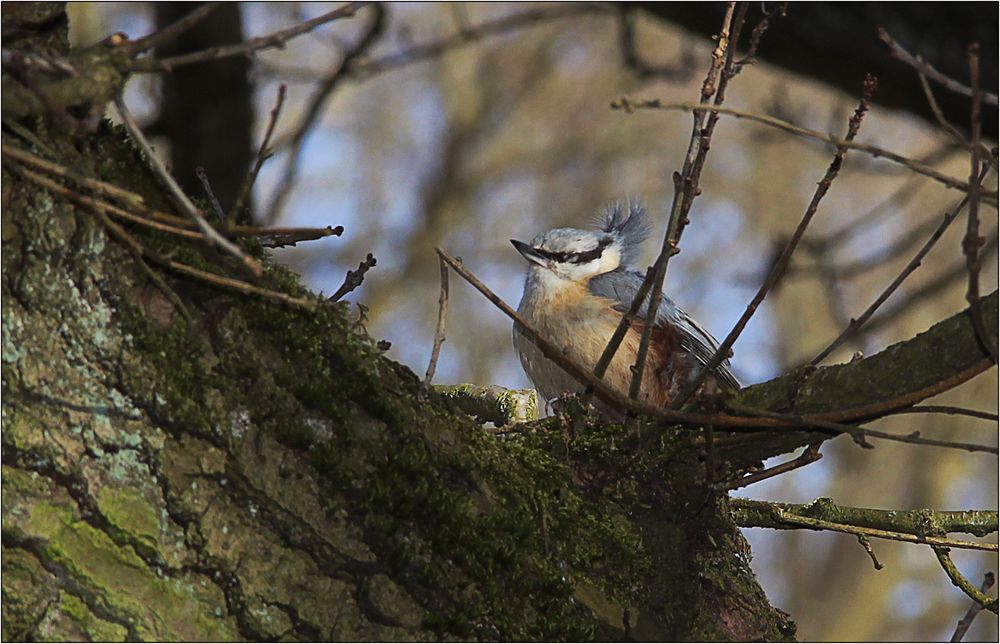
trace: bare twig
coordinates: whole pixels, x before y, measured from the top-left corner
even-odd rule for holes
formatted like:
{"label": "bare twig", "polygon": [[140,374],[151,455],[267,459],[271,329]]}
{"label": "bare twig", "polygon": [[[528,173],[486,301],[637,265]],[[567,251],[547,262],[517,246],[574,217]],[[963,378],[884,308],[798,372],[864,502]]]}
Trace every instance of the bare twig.
{"label": "bare twig", "polygon": [[327,299],[331,302],[337,302],[344,296],[359,287],[363,282],[365,273],[377,264],[376,258],[369,252],[364,260],[360,263],[358,269],[355,271],[348,270],[344,282],[333,295]]}
{"label": "bare twig", "polygon": [[[921,264],[923,259],[930,251],[969,201],[970,195],[966,194],[957,206],[951,211],[946,213],[943,220],[927,241],[897,277],[891,282],[868,308],[858,317],[853,319],[846,329],[828,346],[810,361],[810,365],[817,365],[827,357],[847,339],[855,334],[871,317],[878,309]],[[986,177],[989,167],[987,166],[979,175],[977,183]]]}
{"label": "bare twig", "polygon": [[[958,623],[952,636],[949,642],[961,642],[975,618],[982,609],[982,604],[974,600],[972,604],[966,613]],[[980,588],[980,591],[984,596],[995,583],[995,575],[991,571],[984,574],[984,580]]]}
{"label": "bare twig", "polygon": [[762,7],[763,15],[759,22],[752,31],[749,46],[747,52],[744,57],[735,63],[735,69],[740,70],[744,65],[755,63],[756,56],[762,36],[766,31],[770,24],[770,20],[777,15],[784,17],[786,14],[788,2],[781,2],[770,11]]}
{"label": "bare twig", "polygon": [[654,271],[654,265],[647,269],[645,277],[638,290],[628,310],[619,323],[616,329],[595,366],[593,372],[595,377],[601,380],[614,357],[620,345],[643,303],[646,299],[653,281]]}
{"label": "bare twig", "polygon": [[165,184],[178,207],[196,223],[206,240],[239,259],[257,278],[263,274],[263,269],[257,260],[244,253],[239,247],[216,231],[204,218],[197,207],[189,199],[154,152],[138,125],[125,105],[123,98],[120,94],[115,100],[116,108],[133,140],[144,153],[150,166]]}
{"label": "bare twig", "polygon": [[[215,285],[245,293],[258,295],[287,304],[301,307],[310,310],[315,309],[316,303],[306,298],[296,298],[280,292],[256,286],[243,281],[218,275],[198,269],[159,255],[144,247],[133,237],[125,232],[119,225],[111,222],[110,230],[133,250],[138,249],[144,256],[161,265],[174,271],[186,274]],[[92,210],[100,216],[108,213],[119,214],[128,214],[130,218],[141,219],[109,204],[74,192],[32,171],[21,168],[15,168],[22,176],[55,193]],[[165,232],[202,239],[197,233],[181,229],[166,230]],[[156,224],[147,220],[148,225]]]}
{"label": "bare twig", "polygon": [[[892,57],[903,62],[917,70],[921,74],[927,77],[953,92],[972,97],[974,90],[945,75],[937,70],[919,56],[914,55],[908,52],[894,39],[888,33],[884,28],[879,28],[879,37],[885,44],[889,46]],[[998,98],[996,94],[983,92],[983,100],[987,103],[994,106],[998,106]]]}
{"label": "bare twig", "polygon": [[265,247],[274,248],[289,246],[294,246],[301,241],[310,241],[330,236],[341,236],[344,230],[343,226],[339,225],[335,227],[327,226],[323,228],[262,228],[242,226],[235,226],[233,230],[239,234],[253,235],[264,238],[262,243]]}
{"label": "bare twig", "polygon": [[514,30],[568,17],[608,11],[605,7],[596,3],[574,3],[541,6],[464,28],[443,39],[411,47],[401,52],[357,62],[352,68],[350,75],[355,78],[367,78],[379,73],[395,70],[408,65],[433,58],[453,49],[464,46],[485,37],[503,34]]}
{"label": "bare twig", "polygon": [[205,271],[168,259],[164,262],[164,266],[172,270],[194,277],[211,284],[244,293],[257,295],[286,304],[299,307],[311,311],[317,307],[317,302],[309,298],[297,298],[281,292],[257,286],[244,281],[219,275]]}
{"label": "bare twig", "polygon": [[8,144],[4,143],[0,147],[3,155],[13,158],[20,162],[31,165],[44,171],[72,181],[86,188],[99,191],[111,197],[119,199],[129,204],[142,206],[144,202],[141,196],[131,192],[123,190],[114,185],[75,173],[62,166],[47,161],[27,151]]}
{"label": "bare twig", "polygon": [[20,137],[26,142],[30,144],[51,158],[56,158],[57,154],[35,134],[19,123],[14,118],[2,115],[2,124]]}
{"label": "bare twig", "polygon": [[[870,144],[842,140],[830,135],[798,126],[774,117],[755,114],[738,109],[689,103],[672,103],[664,102],[659,99],[634,100],[624,96],[610,103],[612,108],[633,112],[638,109],[656,109],[711,112],[716,112],[761,123],[803,137],[822,141],[838,147],[843,146],[850,150],[856,150],[877,158],[884,158],[937,181],[951,188],[966,192],[970,191],[970,183],[941,173],[922,162]],[[982,201],[996,207],[998,202],[998,191],[983,191],[981,195]]]}
{"label": "bare twig", "polygon": [[[872,318],[859,332],[864,333],[872,333],[891,323],[893,320],[924,300],[928,300],[948,289],[952,284],[967,279],[967,270],[964,258],[925,283],[918,289],[903,296],[892,306]],[[998,251],[998,237],[994,234],[983,249],[982,255],[984,259],[991,257]]]}
{"label": "bare twig", "polygon": [[219,7],[221,3],[217,2],[209,2],[197,7],[187,14],[173,23],[153,33],[130,42],[126,42],[121,45],[128,54],[133,57],[141,53],[160,46],[177,38],[203,20],[213,11]]}
{"label": "bare twig", "polygon": [[805,466],[822,459],[822,455],[819,450],[821,445],[817,443],[808,446],[798,457],[771,467],[740,477],[723,482],[720,486],[722,490],[733,490],[748,486],[773,477]]}
{"label": "bare twig", "polygon": [[873,565],[876,570],[882,570],[884,567],[875,555],[869,540],[866,535],[857,535],[858,542],[864,549],[872,561]]}
{"label": "bare twig", "polygon": [[[671,408],[679,408],[689,397],[695,393],[707,377],[730,355],[732,346],[772,287],[778,282],[800,240],[832,183],[839,173],[847,148],[839,146],[823,178],[819,183],[809,204],[795,231],[765,280],[741,317],[711,358],[703,367],[697,376],[684,386],[670,404]],[[858,133],[864,116],[868,110],[871,98],[877,87],[877,80],[870,75],[865,79],[863,96],[850,120],[845,141],[852,141]]]}
{"label": "bare twig", "polygon": [[987,412],[959,407],[938,405],[920,405],[892,411],[890,415],[914,413],[929,413],[940,414],[959,415],[993,421],[998,421],[1000,419],[996,413]]}
{"label": "bare twig", "polygon": [[[697,194],[700,175],[705,162],[718,116],[714,113],[694,112],[693,124],[686,156],[680,172],[674,174],[674,194],[667,229],[656,261],[650,299],[633,370],[629,393],[631,399],[636,400],[640,392],[651,337],[662,296],[662,289],[670,256],[679,253],[679,241],[687,222],[687,215]],[[724,100],[726,87],[733,76],[731,72],[735,54],[736,43],[745,20],[748,3],[742,3],[734,23],[735,2],[729,2],[717,40],[717,45],[712,55],[712,62],[701,89],[700,104],[705,105],[714,97],[713,105],[718,106]],[[734,39],[730,43],[731,32]]]}
{"label": "bare twig", "polygon": [[373,15],[363,34],[351,48],[345,52],[333,70],[324,77],[315,87],[306,104],[304,114],[288,139],[289,150],[282,177],[278,183],[278,187],[265,210],[265,221],[271,223],[275,221],[288,197],[295,186],[302,148],[306,138],[323,113],[324,107],[336,89],[347,76],[357,58],[364,54],[382,32],[384,25],[385,9],[378,3],[370,5]]}
{"label": "bare twig", "polygon": [[[954,585],[960,589],[983,608],[994,613],[998,613],[998,599],[989,597],[972,585],[956,567],[949,554],[949,547],[961,548],[951,543],[949,546],[943,545],[932,546],[940,564],[947,574]],[[993,546],[992,550],[996,550],[996,545],[988,544]]]}
{"label": "bare twig", "polygon": [[[141,195],[93,178],[82,176],[63,167],[40,158],[29,152],[7,144],[2,144],[3,156],[37,168],[61,178],[69,180],[85,188],[123,202],[143,213],[142,215],[133,213],[105,201],[76,194],[78,201],[120,218],[128,220],[134,223],[186,238],[201,239],[203,235],[196,231],[198,225],[189,219],[147,209]],[[227,228],[224,232],[229,235],[262,237],[265,246],[271,247],[294,245],[298,242],[343,235],[344,226],[308,227],[262,227],[237,225]],[[72,191],[52,181],[46,181],[45,186],[65,196]],[[43,180],[39,175],[32,175]]]}
{"label": "bare twig", "polygon": [[279,87],[275,105],[271,112],[268,125],[255,159],[254,165],[247,175],[237,197],[225,219],[229,225],[235,224],[239,215],[264,163],[272,154],[268,147],[284,102],[287,87],[283,82]]}
{"label": "bare twig", "polygon": [[212,188],[208,177],[203,167],[197,165],[196,170],[196,174],[204,189],[211,205],[220,223],[225,222],[225,214]]}
{"label": "bare twig", "polygon": [[286,42],[323,24],[345,17],[353,17],[357,10],[367,3],[361,2],[352,2],[312,19],[271,34],[250,39],[238,44],[213,47],[205,50],[161,59],[151,58],[140,59],[133,63],[133,70],[137,72],[153,72],[168,71],[184,65],[239,55],[247,55],[257,51],[274,48],[282,48]]}
{"label": "bare twig", "polygon": [[857,445],[867,448],[873,448],[866,438],[875,438],[898,442],[962,450],[972,452],[979,452],[996,454],[1000,453],[997,446],[973,443],[946,441],[921,437],[919,432],[903,435],[889,433],[812,416],[807,421],[805,416],[760,410],[728,401],[724,408],[734,413],[782,421],[795,425],[808,425],[821,430],[850,435]]}
{"label": "bare twig", "polygon": [[32,171],[24,169],[21,174],[26,178],[35,183],[78,204],[86,206],[103,213],[112,215],[157,230],[189,239],[202,239],[201,234],[195,231],[152,220],[133,214],[105,201],[77,193],[55,182]]}
{"label": "bare twig", "polygon": [[981,267],[979,256],[979,248],[986,242],[979,234],[979,214],[980,182],[976,179],[980,174],[980,153],[981,131],[980,106],[982,92],[979,86],[979,46],[976,42],[968,48],[968,57],[972,90],[971,127],[971,160],[969,201],[966,234],[962,242],[962,247],[969,275],[966,299],[969,304],[972,323],[978,340],[996,365],[998,361],[998,351],[989,337],[983,320],[979,292],[979,275]]}
{"label": "bare twig", "polygon": [[439,257],[440,275],[440,284],[439,307],[435,337],[429,362],[425,376],[424,383],[429,385],[433,379],[441,347],[445,339],[445,326],[449,300],[448,268],[443,258]]}

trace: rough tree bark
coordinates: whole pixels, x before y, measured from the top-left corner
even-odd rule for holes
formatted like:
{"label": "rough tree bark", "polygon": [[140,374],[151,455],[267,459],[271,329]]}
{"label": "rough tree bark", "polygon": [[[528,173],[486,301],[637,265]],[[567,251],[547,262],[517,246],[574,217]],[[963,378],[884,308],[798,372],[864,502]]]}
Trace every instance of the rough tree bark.
{"label": "rough tree bark", "polygon": [[[795,636],[789,617],[770,605],[749,568],[750,552],[730,514],[727,498],[706,493],[699,430],[645,422],[638,434],[579,415],[540,421],[505,439],[488,432],[435,395],[424,393],[415,374],[383,357],[345,305],[323,305],[312,311],[288,308],[174,275],[165,276],[194,318],[188,323],[128,249],[111,239],[94,213],[28,181],[5,155],[2,198],[3,638],[211,640],[232,639],[539,639],[784,640]],[[965,379],[988,367],[964,312],[910,341],[858,363],[792,374],[741,393],[742,402],[789,413],[869,407],[882,399],[925,396],[939,383]],[[22,119],[34,142],[4,133],[4,140],[62,165],[140,193],[150,207],[170,209],[162,188],[121,132],[103,123],[96,132],[71,135],[43,116]],[[721,457],[737,467],[830,436],[815,431],[773,430],[736,433]],[[145,246],[210,271],[237,272],[235,266],[207,259],[202,246],[135,229]],[[296,295],[307,295],[294,274],[269,263],[261,284]],[[64,25],[52,18],[34,23],[44,37],[65,47]],[[986,299],[987,328],[997,329],[996,293]],[[267,262],[264,251],[248,242],[245,248]]]}

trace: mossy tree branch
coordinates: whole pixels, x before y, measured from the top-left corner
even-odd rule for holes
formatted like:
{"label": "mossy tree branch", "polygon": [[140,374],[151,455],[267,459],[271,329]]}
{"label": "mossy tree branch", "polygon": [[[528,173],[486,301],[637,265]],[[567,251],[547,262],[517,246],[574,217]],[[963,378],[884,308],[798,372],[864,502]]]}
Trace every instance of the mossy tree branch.
{"label": "mossy tree branch", "polygon": [[998,513],[994,511],[942,511],[926,509],[916,510],[885,510],[837,505],[827,498],[820,498],[808,504],[797,504],[757,501],[745,499],[733,499],[731,503],[737,523],[743,527],[756,527],[780,529],[788,529],[797,527],[777,519],[773,510],[778,509],[787,514],[822,520],[835,523],[910,534],[918,536],[937,535],[959,532],[981,537],[998,531]]}

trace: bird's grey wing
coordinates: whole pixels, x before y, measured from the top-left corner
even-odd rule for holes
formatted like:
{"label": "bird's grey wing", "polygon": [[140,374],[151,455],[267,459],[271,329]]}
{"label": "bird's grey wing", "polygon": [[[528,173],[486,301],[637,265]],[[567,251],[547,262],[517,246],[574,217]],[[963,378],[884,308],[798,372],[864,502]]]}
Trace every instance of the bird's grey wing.
{"label": "bird's grey wing", "polygon": [[[718,348],[719,342],[699,324],[682,310],[668,297],[664,295],[661,300],[657,317],[671,324],[682,331],[681,346],[690,353],[703,365],[707,364]],[[589,281],[589,289],[592,294],[614,300],[618,303],[614,308],[623,313],[627,312],[631,306],[644,278],[640,272],[620,269],[596,276]],[[716,368],[715,374],[719,381],[727,387],[740,390],[741,384],[732,372],[730,363],[727,358]],[[637,314],[642,318],[646,315],[648,304],[648,297]]]}

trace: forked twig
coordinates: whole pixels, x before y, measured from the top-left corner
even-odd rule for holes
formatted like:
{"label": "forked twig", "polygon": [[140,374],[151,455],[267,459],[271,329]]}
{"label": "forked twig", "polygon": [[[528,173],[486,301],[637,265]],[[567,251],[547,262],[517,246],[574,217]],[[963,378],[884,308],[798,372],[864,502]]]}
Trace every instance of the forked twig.
{"label": "forked twig", "polygon": [[132,138],[144,153],[150,166],[168,189],[178,207],[196,223],[206,240],[241,260],[246,267],[258,278],[264,273],[259,262],[245,253],[235,244],[224,237],[207,222],[198,209],[189,199],[154,152],[138,125],[125,105],[123,98],[120,94],[114,100],[116,108]]}
{"label": "forked twig", "polygon": [[968,56],[972,89],[971,128],[971,160],[969,201],[966,234],[962,242],[962,247],[968,271],[968,284],[966,299],[970,306],[970,315],[977,338],[994,363],[998,363],[998,349],[992,343],[983,320],[979,291],[979,275],[981,267],[979,256],[979,248],[986,242],[979,234],[979,213],[980,186],[977,178],[980,173],[980,155],[981,130],[980,107],[982,92],[979,86],[979,44],[975,43],[968,48]]}
{"label": "forked twig", "polygon": [[748,486],[787,472],[800,468],[822,459],[822,454],[819,450],[821,445],[816,443],[810,445],[797,457],[769,468],[724,482],[720,486],[721,490],[726,491],[733,490]]}
{"label": "forked twig", "polygon": [[[878,33],[880,39],[889,46],[892,57],[909,65],[922,74],[938,83],[944,87],[956,93],[971,97],[973,96],[973,89],[945,75],[926,62],[922,57],[913,55],[907,51],[883,28],[879,28]],[[984,91],[983,96],[984,101],[993,106],[998,106],[998,95]]]}
{"label": "forked twig", "polygon": [[[637,400],[641,387],[652,333],[662,296],[662,289],[670,257],[679,252],[680,238],[688,220],[687,215],[697,194],[700,175],[705,162],[718,116],[714,113],[694,112],[693,124],[686,156],[680,172],[674,174],[674,195],[666,232],[656,261],[649,305],[636,356],[629,391],[629,398]],[[723,20],[708,73],[702,85],[700,103],[705,106],[711,99],[716,107],[724,101],[727,85],[738,70],[733,70],[736,44],[745,21],[748,3],[741,3],[738,15],[734,20],[735,2],[730,2]]]}
{"label": "forked twig", "polygon": [[[793,235],[789,240],[763,283],[736,324],[708,362],[703,366],[696,377],[686,384],[670,403],[671,408],[679,408],[688,398],[694,394],[705,380],[730,354],[732,346],[770,290],[779,280],[800,240],[832,183],[839,173],[847,148],[843,146],[839,146],[823,178],[819,183],[809,204]],[[853,140],[859,131],[864,116],[868,110],[871,98],[877,87],[877,80],[870,75],[865,79],[863,95],[849,123],[845,141],[849,142]]]}
{"label": "forked twig", "polygon": [[[856,150],[876,158],[884,158],[937,181],[951,188],[966,192],[970,190],[970,184],[966,181],[941,173],[922,162],[870,144],[841,140],[831,135],[801,127],[774,117],[756,114],[733,108],[710,106],[691,103],[669,103],[658,99],[634,100],[624,96],[611,103],[612,108],[633,112],[638,109],[654,109],[716,112],[761,123],[806,138],[822,141],[836,147],[843,146],[850,150]],[[998,203],[998,191],[983,191],[981,195],[982,201],[996,207]]]}
{"label": "forked twig", "polygon": [[363,283],[365,273],[377,264],[376,258],[370,253],[368,253],[365,260],[362,261],[356,271],[348,270],[343,283],[333,295],[327,299],[331,302],[337,302],[343,297],[357,288]]}
{"label": "forked twig", "polygon": [[[973,600],[973,602],[966,613],[958,623],[952,636],[949,642],[961,642],[975,618],[982,609],[982,605],[977,601]],[[995,582],[995,575],[991,572],[985,573],[983,582],[980,588],[980,592],[985,595]]]}
{"label": "forked twig", "polygon": [[129,55],[133,57],[143,52],[160,46],[177,38],[203,20],[213,11],[219,7],[221,3],[217,2],[209,2],[196,7],[190,12],[171,24],[153,33],[129,42],[125,42],[121,46]]}
{"label": "forked twig", "polygon": [[[960,589],[974,601],[978,603],[981,607],[994,613],[998,613],[998,598],[990,598],[973,586],[956,567],[949,554],[949,547],[960,547],[953,544],[947,545],[931,545],[942,567],[954,585]],[[998,547],[994,544],[983,544],[991,546],[990,550],[996,551]]]}
{"label": "forked twig", "polygon": [[[809,362],[812,366],[818,365],[846,340],[855,334],[871,317],[878,309],[921,264],[923,259],[930,251],[969,201],[970,195],[966,194],[956,207],[951,211],[946,213],[941,223],[913,258],[867,309],[858,318],[853,318],[847,328],[828,346]],[[980,174],[977,181],[983,181],[989,169],[987,165]]]}
{"label": "forked twig", "polygon": [[254,165],[245,178],[237,198],[225,219],[228,224],[232,225],[236,223],[239,214],[255,182],[264,162],[272,155],[268,147],[284,102],[287,87],[283,82],[279,87],[276,102],[271,112],[268,125],[255,159]]}
{"label": "forked twig", "polygon": [[189,64],[239,55],[245,55],[266,49],[283,47],[286,42],[323,24],[340,18],[352,17],[365,2],[352,2],[312,19],[271,34],[250,39],[237,44],[213,47],[205,50],[161,59],[145,58],[132,62],[133,72],[151,72],[170,71],[177,67]]}

